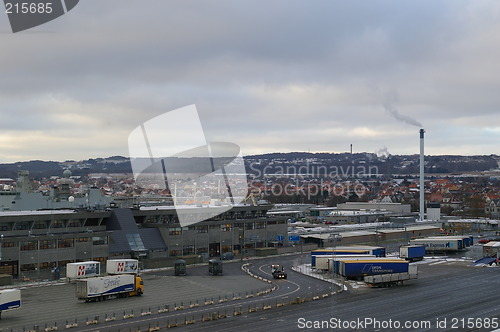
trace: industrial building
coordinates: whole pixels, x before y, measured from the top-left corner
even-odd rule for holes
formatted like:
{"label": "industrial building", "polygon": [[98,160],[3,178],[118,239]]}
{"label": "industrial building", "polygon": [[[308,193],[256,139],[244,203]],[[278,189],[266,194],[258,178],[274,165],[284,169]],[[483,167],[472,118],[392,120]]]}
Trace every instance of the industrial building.
{"label": "industrial building", "polygon": [[[243,250],[250,254],[257,248],[288,245],[286,218],[280,217],[267,217],[267,212],[272,206],[239,205],[215,217],[187,227],[181,227],[177,219],[175,208],[171,206],[137,209],[73,210],[6,211],[0,212],[0,274],[9,274],[17,278],[28,274],[32,276],[57,267],[63,269],[66,263],[89,260],[104,261],[111,257],[138,257],[146,264],[166,264],[180,256],[198,255],[200,261],[229,252],[240,254]],[[204,208],[190,207],[194,213]]]}

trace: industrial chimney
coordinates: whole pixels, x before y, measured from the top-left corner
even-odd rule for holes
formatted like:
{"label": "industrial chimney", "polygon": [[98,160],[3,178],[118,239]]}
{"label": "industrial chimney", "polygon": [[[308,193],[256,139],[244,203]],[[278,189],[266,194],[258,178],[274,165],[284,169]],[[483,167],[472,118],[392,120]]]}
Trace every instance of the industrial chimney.
{"label": "industrial chimney", "polygon": [[424,196],[424,135],[425,131],[424,129],[420,129],[420,181],[419,185],[420,201],[420,221],[424,220],[425,207]]}

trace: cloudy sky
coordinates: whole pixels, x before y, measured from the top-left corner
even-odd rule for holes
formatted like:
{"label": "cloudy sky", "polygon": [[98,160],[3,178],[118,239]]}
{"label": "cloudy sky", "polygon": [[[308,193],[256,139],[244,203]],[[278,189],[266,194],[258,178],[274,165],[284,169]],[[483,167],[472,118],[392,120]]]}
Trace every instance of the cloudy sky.
{"label": "cloudy sky", "polygon": [[[72,11],[50,23],[13,35],[6,15],[0,12],[0,163],[38,159],[58,161],[129,154],[128,135],[142,123],[171,110],[195,104],[208,141],[224,141],[239,144],[244,155],[272,152],[310,151],[315,152],[346,152],[352,143],[355,152],[376,152],[384,148],[393,154],[418,154],[420,124],[426,129],[426,154],[500,154],[500,1],[423,0],[415,1],[256,0],[185,1],[82,0]],[[170,138],[163,143],[174,146],[180,142]]]}

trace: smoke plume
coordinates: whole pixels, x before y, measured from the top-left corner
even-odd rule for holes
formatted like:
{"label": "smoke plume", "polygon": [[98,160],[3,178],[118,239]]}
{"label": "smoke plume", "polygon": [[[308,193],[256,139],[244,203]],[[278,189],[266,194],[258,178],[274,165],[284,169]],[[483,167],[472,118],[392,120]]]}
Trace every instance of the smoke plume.
{"label": "smoke plume", "polygon": [[422,124],[416,120],[409,116],[404,114],[401,114],[395,106],[395,104],[399,99],[398,93],[394,92],[393,93],[387,94],[385,100],[383,104],[383,106],[389,114],[397,120],[413,126],[422,127]]}

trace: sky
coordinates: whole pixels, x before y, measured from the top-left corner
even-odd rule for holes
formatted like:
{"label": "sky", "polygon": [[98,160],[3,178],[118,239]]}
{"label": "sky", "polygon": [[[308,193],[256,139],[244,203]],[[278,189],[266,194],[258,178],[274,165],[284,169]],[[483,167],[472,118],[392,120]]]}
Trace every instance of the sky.
{"label": "sky", "polygon": [[[77,160],[118,155],[129,156],[128,136],[142,124],[167,112],[195,104],[207,141],[231,142],[240,146],[242,155],[278,152],[348,152],[352,143],[354,152],[388,152],[392,154],[419,154],[419,128],[426,129],[425,153],[430,155],[457,154],[467,155],[500,154],[500,2],[480,0],[337,1],[333,0],[239,0],[185,1],[82,0],[73,10],[53,21],[26,31],[12,33],[6,13],[0,13],[0,163],[33,160]],[[181,139],[167,135],[164,144],[175,147]],[[174,128],[186,134],[190,129],[170,123],[164,128]]]}

